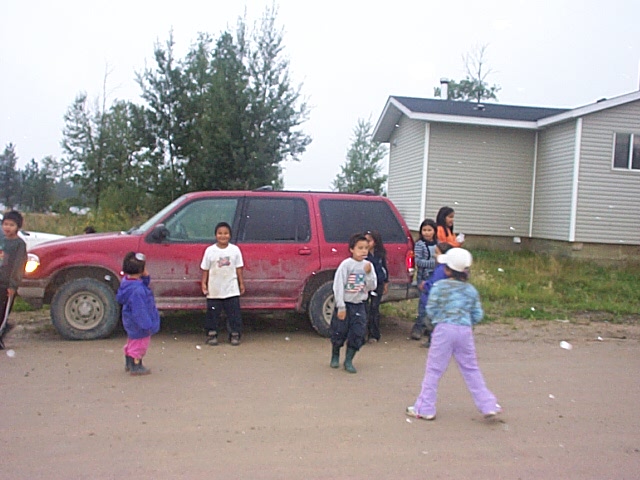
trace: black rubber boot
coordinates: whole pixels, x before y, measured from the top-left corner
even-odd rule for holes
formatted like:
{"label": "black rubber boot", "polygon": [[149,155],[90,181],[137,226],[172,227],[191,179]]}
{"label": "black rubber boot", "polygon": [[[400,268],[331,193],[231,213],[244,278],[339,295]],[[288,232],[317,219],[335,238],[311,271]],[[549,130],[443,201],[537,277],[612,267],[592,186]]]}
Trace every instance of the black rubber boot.
{"label": "black rubber boot", "polygon": [[126,357],[125,355],[125,370],[126,372],[130,372],[132,368],[134,361],[133,357],[127,355]]}
{"label": "black rubber boot", "polygon": [[415,323],[411,331],[410,338],[414,340],[420,340],[422,337],[423,332],[424,328],[417,322]]}
{"label": "black rubber boot", "polygon": [[331,368],[339,368],[339,364],[340,352],[341,347],[336,345],[332,345],[332,353],[330,365]]}
{"label": "black rubber boot", "polygon": [[345,370],[349,373],[357,373],[357,371],[353,365],[352,362],[354,357],[357,352],[357,350],[353,348],[349,347],[347,349],[344,365]]}
{"label": "black rubber boot", "polygon": [[136,376],[147,375],[151,373],[151,370],[143,366],[141,358],[140,360],[133,359],[133,362],[131,368],[130,374],[134,376]]}

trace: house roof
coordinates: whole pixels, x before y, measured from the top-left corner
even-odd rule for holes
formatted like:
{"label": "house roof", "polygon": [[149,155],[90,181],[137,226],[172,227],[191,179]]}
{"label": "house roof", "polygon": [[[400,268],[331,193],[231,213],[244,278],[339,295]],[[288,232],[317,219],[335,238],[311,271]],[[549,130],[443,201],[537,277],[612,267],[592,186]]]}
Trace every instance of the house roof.
{"label": "house roof", "polygon": [[609,99],[604,99],[595,103],[573,109],[519,106],[447,100],[394,96],[389,97],[382,114],[377,123],[373,133],[373,140],[380,142],[389,142],[392,134],[400,118],[404,115],[411,119],[420,120],[427,122],[452,123],[537,130],[550,125],[633,101],[640,100],[640,91]]}

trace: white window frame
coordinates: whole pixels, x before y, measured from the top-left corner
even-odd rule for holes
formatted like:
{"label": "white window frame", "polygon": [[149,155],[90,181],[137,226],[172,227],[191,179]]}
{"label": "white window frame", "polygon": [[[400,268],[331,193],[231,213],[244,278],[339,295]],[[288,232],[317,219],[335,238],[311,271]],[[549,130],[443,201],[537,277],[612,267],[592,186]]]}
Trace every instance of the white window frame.
{"label": "white window frame", "polygon": [[[640,142],[640,134],[637,133],[617,132],[614,135],[613,149],[612,156],[612,169],[620,171],[629,171],[640,172],[640,158],[635,159],[638,165],[637,169],[633,167],[634,142]],[[626,167],[615,166],[616,154],[616,148],[619,135],[629,135],[629,145],[627,155],[627,163]]]}

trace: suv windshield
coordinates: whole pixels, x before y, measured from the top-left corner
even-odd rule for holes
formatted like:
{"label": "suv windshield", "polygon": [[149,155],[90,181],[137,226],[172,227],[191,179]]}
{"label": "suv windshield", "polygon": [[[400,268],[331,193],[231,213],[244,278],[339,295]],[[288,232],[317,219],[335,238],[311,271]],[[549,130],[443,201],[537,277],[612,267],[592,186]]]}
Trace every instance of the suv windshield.
{"label": "suv windshield", "polygon": [[143,233],[150,229],[154,225],[163,217],[170,211],[174,209],[178,204],[182,203],[182,198],[180,197],[172,202],[140,226],[131,228],[127,233]]}

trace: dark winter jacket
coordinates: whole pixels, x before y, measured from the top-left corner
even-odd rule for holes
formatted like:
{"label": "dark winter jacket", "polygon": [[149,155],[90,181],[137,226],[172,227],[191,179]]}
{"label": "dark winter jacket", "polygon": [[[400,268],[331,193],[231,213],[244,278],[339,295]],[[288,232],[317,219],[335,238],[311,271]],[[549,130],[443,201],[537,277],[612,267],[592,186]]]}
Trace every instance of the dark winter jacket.
{"label": "dark winter jacket", "polygon": [[158,332],[160,328],[160,319],[158,311],[156,307],[153,293],[149,287],[150,277],[146,276],[139,279],[133,279],[125,276],[120,286],[116,296],[117,300],[122,306],[122,315],[123,325],[129,338],[134,339],[144,338],[152,335]]}
{"label": "dark winter jacket", "polygon": [[366,258],[367,261],[371,262],[374,268],[376,274],[377,282],[377,287],[375,291],[378,293],[382,293],[384,289],[384,284],[388,282],[388,275],[386,259],[387,258],[374,255],[370,252],[369,252]]}

